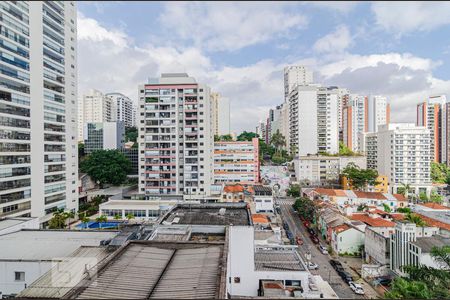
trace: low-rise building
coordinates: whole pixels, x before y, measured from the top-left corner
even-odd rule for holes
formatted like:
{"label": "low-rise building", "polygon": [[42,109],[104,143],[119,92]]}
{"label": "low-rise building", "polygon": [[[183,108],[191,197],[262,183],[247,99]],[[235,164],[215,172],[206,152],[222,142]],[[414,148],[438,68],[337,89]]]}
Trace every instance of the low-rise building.
{"label": "low-rise building", "polygon": [[214,183],[231,183],[254,184],[259,182],[259,142],[258,138],[255,138],[251,141],[220,141],[214,143]]}
{"label": "low-rise building", "polygon": [[355,226],[352,226],[350,222],[345,224],[339,225],[332,228],[331,246],[334,252],[338,254],[348,254],[352,255],[361,253],[361,248],[364,244],[364,231]]}
{"label": "low-rise building", "polygon": [[[369,192],[388,193],[389,188],[388,183],[388,177],[384,175],[379,175],[376,179],[377,184],[373,185],[368,185],[367,187],[367,191]],[[341,176],[341,184],[343,189],[346,190],[354,190],[354,188],[346,177],[347,176]]]}
{"label": "low-rise building", "polygon": [[412,265],[421,266],[421,265],[437,269],[447,268],[450,272],[449,266],[433,258],[431,253],[434,247],[441,248],[445,246],[450,246],[450,238],[437,235],[430,237],[419,237],[414,241],[409,243],[409,250],[408,254],[410,258],[409,259]]}
{"label": "low-rise building", "polygon": [[255,210],[257,213],[274,212],[274,201],[271,188],[267,186],[258,185],[254,185],[256,186],[253,186],[254,194],[254,198]]}
{"label": "low-rise building", "polygon": [[365,230],[364,248],[365,258],[366,262],[373,264],[384,266],[389,265],[390,251],[390,239],[384,235],[378,232],[375,227],[367,226]]}

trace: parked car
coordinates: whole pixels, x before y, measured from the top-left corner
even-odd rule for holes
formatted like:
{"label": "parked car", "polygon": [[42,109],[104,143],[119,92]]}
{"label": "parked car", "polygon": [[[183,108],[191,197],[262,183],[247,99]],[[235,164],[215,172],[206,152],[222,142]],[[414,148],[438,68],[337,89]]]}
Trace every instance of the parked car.
{"label": "parked car", "polygon": [[318,265],[312,262],[308,262],[308,269],[311,270],[316,270],[320,267]]}
{"label": "parked car", "polygon": [[354,292],[359,295],[364,295],[364,290],[360,284],[355,283],[353,281],[349,282],[349,284],[350,287],[353,291]]}
{"label": "parked car", "polygon": [[319,244],[319,246],[318,246],[320,251],[322,254],[327,255],[328,253],[328,251],[326,247],[321,244]]}
{"label": "parked car", "polygon": [[348,272],[344,271],[338,271],[338,273],[343,280],[348,283],[353,281],[353,277]]}
{"label": "parked car", "polygon": [[316,235],[315,231],[311,228],[307,228],[308,233],[311,235]]}
{"label": "parked car", "polygon": [[283,227],[285,230],[289,230],[289,227],[287,223],[285,222],[283,222]]}
{"label": "parked car", "polygon": [[310,235],[310,239],[311,239],[313,243],[318,244],[319,242],[319,241],[316,235]]}
{"label": "parked car", "polygon": [[373,282],[373,283],[376,287],[376,285],[391,286],[390,285],[392,281],[392,279],[388,277],[380,277],[376,279]]}
{"label": "parked car", "polygon": [[298,235],[296,238],[296,241],[297,245],[303,245],[304,242],[303,241]]}
{"label": "parked car", "polygon": [[289,240],[290,238],[290,240],[293,239],[293,237],[292,233],[288,230],[286,230],[286,234]]}
{"label": "parked car", "polygon": [[332,267],[335,269],[338,267],[343,268],[342,263],[337,260],[332,259],[332,260],[329,261]]}

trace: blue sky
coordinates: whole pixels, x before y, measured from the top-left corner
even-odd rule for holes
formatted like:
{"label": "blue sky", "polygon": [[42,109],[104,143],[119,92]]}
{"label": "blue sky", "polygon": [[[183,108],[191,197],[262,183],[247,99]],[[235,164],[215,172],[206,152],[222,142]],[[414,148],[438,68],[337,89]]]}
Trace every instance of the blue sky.
{"label": "blue sky", "polygon": [[352,93],[387,95],[391,103],[393,121],[414,121],[415,105],[431,94],[450,94],[450,3],[442,2],[374,2],[260,2],[209,2],[205,3],[189,2],[78,2],[78,39],[79,89],[80,95],[90,87],[106,92],[118,91],[137,99],[137,85],[145,83],[148,77],[156,77],[162,72],[185,72],[210,85],[212,89],[230,99],[233,131],[252,130],[260,120],[266,117],[268,109],[283,102],[282,68],[291,64],[304,64],[312,68],[317,82],[349,88]]}

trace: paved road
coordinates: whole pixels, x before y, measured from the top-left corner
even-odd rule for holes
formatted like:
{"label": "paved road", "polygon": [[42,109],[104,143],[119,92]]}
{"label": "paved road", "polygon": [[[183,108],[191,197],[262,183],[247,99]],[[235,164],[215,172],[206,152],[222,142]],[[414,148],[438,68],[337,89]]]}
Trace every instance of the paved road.
{"label": "paved road", "polygon": [[319,270],[315,271],[311,271],[311,273],[321,275],[324,280],[328,281],[334,290],[340,298],[353,299],[364,298],[364,296],[355,294],[350,288],[346,282],[345,283],[329,263],[330,257],[321,253],[315,244],[310,240],[309,235],[306,231],[297,214],[292,207],[293,200],[287,198],[281,199],[275,201],[279,203],[281,208],[282,218],[288,225],[294,236],[299,235],[305,243],[299,247],[299,253],[306,262],[305,254],[309,251],[311,254],[311,261],[319,265]]}

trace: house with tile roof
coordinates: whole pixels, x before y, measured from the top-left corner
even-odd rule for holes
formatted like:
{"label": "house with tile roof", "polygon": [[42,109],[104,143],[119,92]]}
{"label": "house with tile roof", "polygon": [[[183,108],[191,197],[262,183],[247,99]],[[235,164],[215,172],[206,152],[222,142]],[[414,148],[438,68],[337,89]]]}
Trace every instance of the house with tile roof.
{"label": "house with tile roof", "polygon": [[349,222],[341,225],[336,226],[331,229],[332,233],[331,238],[331,246],[334,252],[338,254],[358,254],[361,252],[361,248],[364,244],[364,231],[363,231]]}

